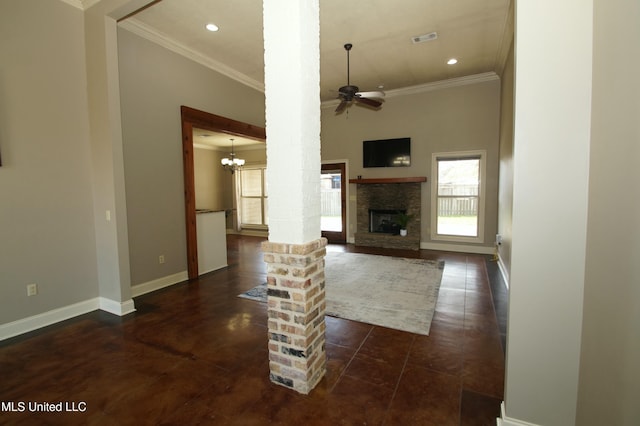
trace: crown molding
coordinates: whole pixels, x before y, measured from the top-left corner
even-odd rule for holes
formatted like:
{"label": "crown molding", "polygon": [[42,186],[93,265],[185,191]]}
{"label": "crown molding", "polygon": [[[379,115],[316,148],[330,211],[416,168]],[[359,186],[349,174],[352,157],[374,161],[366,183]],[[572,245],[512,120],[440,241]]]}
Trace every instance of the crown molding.
{"label": "crown molding", "polygon": [[84,11],[88,9],[99,2],[101,0],[61,0],[61,1],[79,9]]}
{"label": "crown molding", "polygon": [[85,7],[82,0],[61,0],[62,2],[70,5],[76,8],[84,11],[85,9]]}
{"label": "crown molding", "polygon": [[234,70],[226,65],[205,56],[171,39],[165,35],[158,32],[134,18],[130,18],[119,23],[119,26],[137,35],[196,62],[238,82],[261,92],[265,91],[264,84]]}
{"label": "crown molding", "polygon": [[494,72],[487,72],[478,74],[454,78],[418,85],[386,91],[386,97],[404,96],[422,93],[431,91],[463,86],[467,85],[499,80],[498,75]]}
{"label": "crown molding", "polygon": [[515,30],[514,16],[515,16],[513,0],[509,0],[509,5],[505,19],[503,32],[498,50],[496,56],[494,69],[498,71],[500,75],[502,75],[510,52],[513,47]]}
{"label": "crown molding", "polygon": [[100,2],[102,0],[80,0],[84,9],[88,9],[94,5]]}
{"label": "crown molding", "polygon": [[[450,88],[499,80],[499,76],[494,72],[487,72],[473,75],[454,78],[413,86],[385,91],[385,98],[390,98],[394,97],[411,95]],[[334,100],[322,102],[321,107],[326,108],[337,106],[341,102],[338,99]]]}

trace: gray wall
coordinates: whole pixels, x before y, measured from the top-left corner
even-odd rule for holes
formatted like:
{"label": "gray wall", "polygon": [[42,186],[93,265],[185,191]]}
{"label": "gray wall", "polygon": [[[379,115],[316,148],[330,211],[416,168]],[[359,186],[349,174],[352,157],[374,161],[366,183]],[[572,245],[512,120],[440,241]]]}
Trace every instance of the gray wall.
{"label": "gray wall", "polygon": [[[264,126],[264,94],[234,81],[119,27],[118,40],[126,193],[131,275],[131,285],[137,285],[187,270],[186,245],[180,107],[183,105],[258,126]],[[157,258],[163,254],[167,263],[160,265]]]}
{"label": "gray wall", "polygon": [[[437,89],[421,93],[389,97],[379,111],[374,112],[354,105],[346,112],[340,115],[334,115],[335,106],[322,108],[322,126],[321,133],[323,161],[347,159],[349,163],[348,178],[355,178],[361,174],[363,178],[386,177],[404,177],[427,176],[428,182],[422,186],[422,221],[421,242],[430,244],[430,186],[433,181],[431,167],[432,153],[483,149],[487,151],[485,242],[479,246],[493,247],[497,220],[498,162],[500,83],[497,77],[487,81]],[[362,140],[395,138],[410,137],[412,145],[411,167],[381,168],[362,168]],[[349,203],[349,221],[348,238],[352,238],[356,228],[356,202],[352,199]],[[350,195],[356,195],[355,184],[351,184]]]}
{"label": "gray wall", "polygon": [[[0,169],[0,325],[9,322],[97,297],[98,291],[89,136],[88,108],[83,15],[81,11],[59,1],[42,0],[24,1],[0,0],[0,148],[3,163]],[[34,297],[26,297],[26,286],[29,282],[38,284],[39,294]]]}

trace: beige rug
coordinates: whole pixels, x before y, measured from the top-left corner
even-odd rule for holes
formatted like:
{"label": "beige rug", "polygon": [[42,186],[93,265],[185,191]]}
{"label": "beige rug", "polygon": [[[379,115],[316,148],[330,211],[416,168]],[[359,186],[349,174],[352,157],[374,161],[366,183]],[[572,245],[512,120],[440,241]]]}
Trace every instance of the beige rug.
{"label": "beige rug", "polygon": [[[444,262],[363,254],[334,252],[328,251],[325,259],[326,295],[326,314],[332,316],[425,335],[429,334],[431,321],[433,317],[444,266]],[[240,295],[240,297],[267,303],[266,282]]]}
{"label": "beige rug", "polygon": [[444,262],[353,253],[327,252],[325,264],[327,315],[348,319],[424,335],[428,335],[436,304],[444,266]]}

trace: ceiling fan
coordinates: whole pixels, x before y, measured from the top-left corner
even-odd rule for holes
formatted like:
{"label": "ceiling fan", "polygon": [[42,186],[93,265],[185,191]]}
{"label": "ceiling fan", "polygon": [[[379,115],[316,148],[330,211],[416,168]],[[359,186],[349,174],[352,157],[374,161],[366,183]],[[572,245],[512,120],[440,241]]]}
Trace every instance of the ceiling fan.
{"label": "ceiling fan", "polygon": [[373,108],[379,108],[382,104],[382,102],[376,99],[384,98],[385,94],[384,92],[380,91],[360,92],[358,87],[350,84],[350,66],[349,57],[350,51],[353,46],[349,42],[343,46],[347,53],[347,85],[339,88],[339,95],[338,97],[341,101],[335,111],[336,115],[342,112],[354,101]]}

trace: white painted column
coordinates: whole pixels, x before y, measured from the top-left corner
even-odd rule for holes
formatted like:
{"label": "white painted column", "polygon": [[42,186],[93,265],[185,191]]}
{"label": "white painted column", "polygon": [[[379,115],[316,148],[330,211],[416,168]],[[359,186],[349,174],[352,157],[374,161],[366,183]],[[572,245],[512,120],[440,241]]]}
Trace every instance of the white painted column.
{"label": "white painted column", "polygon": [[319,10],[318,0],[293,1],[289,0],[264,0],[265,87],[266,99],[267,177],[269,204],[269,241],[301,244],[320,238],[320,106],[319,83]]}
{"label": "white painted column", "polygon": [[320,237],[320,176],[321,170],[320,139],[319,54],[319,0],[264,0],[265,87],[266,99],[267,179],[269,203],[269,241],[262,244],[267,266],[270,379],[273,383],[287,387],[304,394],[310,393],[326,372],[324,262],[326,239]]}

